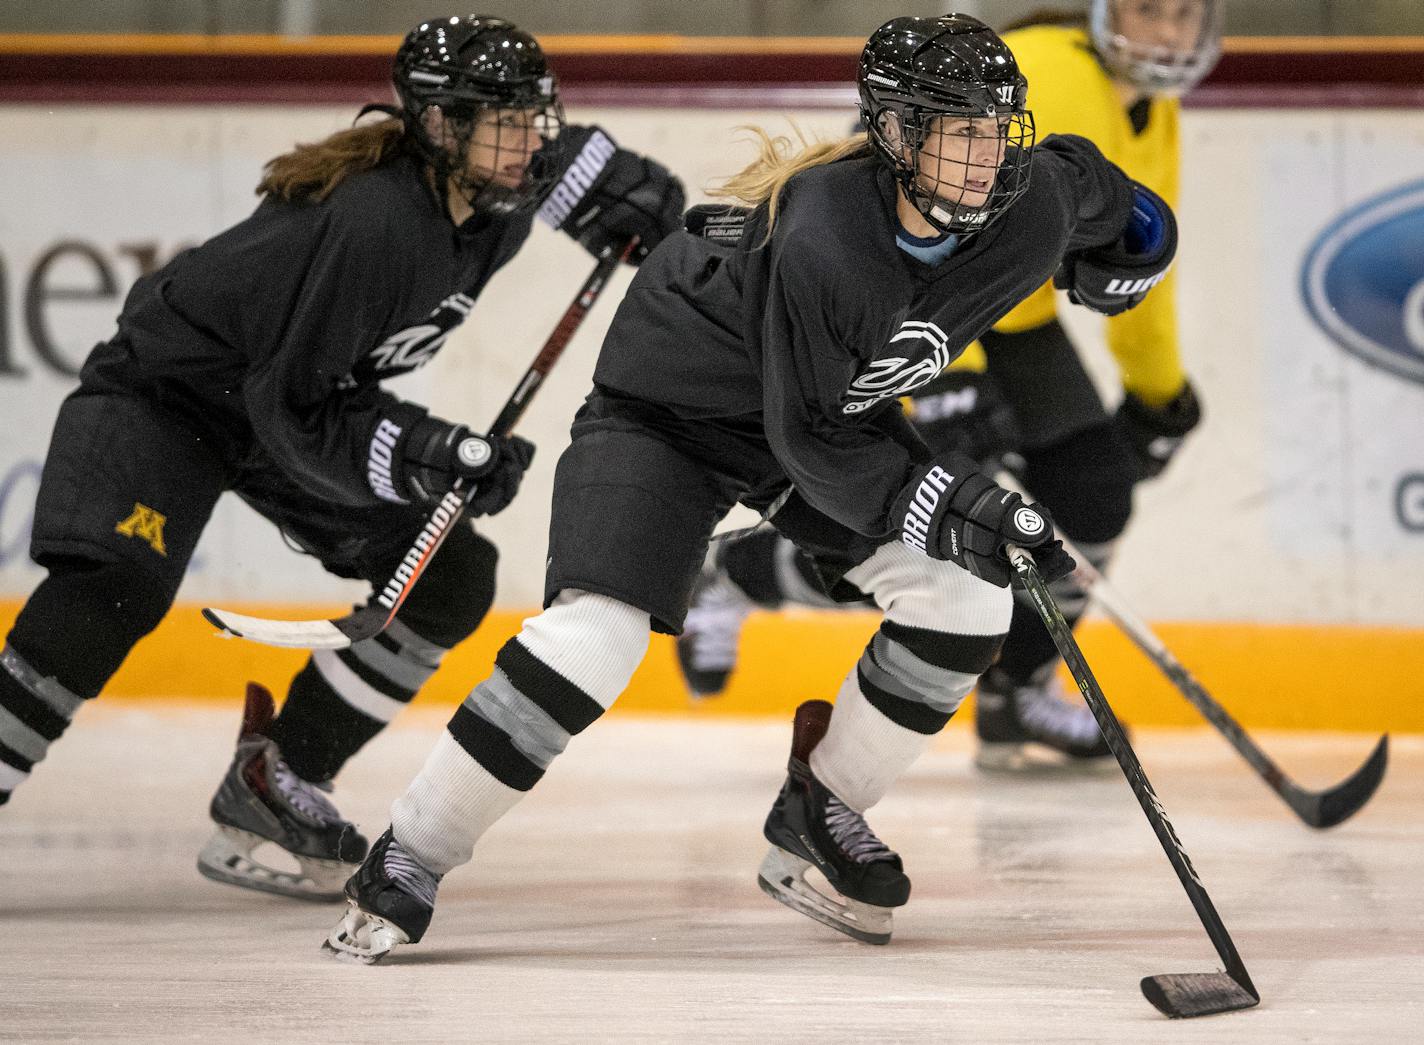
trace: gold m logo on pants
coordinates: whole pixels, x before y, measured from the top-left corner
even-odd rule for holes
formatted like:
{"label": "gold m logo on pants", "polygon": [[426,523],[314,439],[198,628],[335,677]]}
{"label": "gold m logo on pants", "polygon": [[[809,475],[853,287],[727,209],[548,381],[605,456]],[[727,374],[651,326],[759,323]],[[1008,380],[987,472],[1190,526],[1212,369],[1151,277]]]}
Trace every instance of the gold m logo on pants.
{"label": "gold m logo on pants", "polygon": [[167,555],[163,537],[163,527],[166,521],[166,516],[140,503],[135,503],[132,513],[125,519],[116,525],[115,531],[121,535],[144,539],[158,555]]}

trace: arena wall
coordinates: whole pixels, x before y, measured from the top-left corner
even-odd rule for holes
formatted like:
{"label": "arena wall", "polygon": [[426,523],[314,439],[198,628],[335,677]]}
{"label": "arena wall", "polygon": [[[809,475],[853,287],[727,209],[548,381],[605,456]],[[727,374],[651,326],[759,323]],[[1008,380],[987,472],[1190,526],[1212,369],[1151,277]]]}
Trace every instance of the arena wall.
{"label": "arena wall", "polygon": [[[1181,306],[1185,357],[1208,417],[1163,479],[1143,488],[1113,581],[1217,696],[1247,724],[1304,728],[1424,730],[1424,104],[1410,87],[1317,84],[1309,107],[1284,101],[1277,87],[1259,84],[1211,92],[1184,113]],[[43,574],[25,555],[30,510],[54,415],[89,347],[110,333],[127,286],[137,275],[246,215],[262,162],[292,145],[346,125],[363,94],[350,86],[258,99],[145,96],[128,74],[92,91],[48,96],[16,89],[15,57],[38,52],[0,46],[0,133],[5,200],[0,212],[0,623],[6,623]],[[249,674],[281,687],[301,656],[214,638],[195,607],[213,603],[296,617],[334,611],[364,595],[287,548],[270,525],[230,498],[205,536],[171,619],[137,649],[111,688],[115,695],[232,696]],[[838,82],[747,85],[648,83],[640,91],[592,81],[570,85],[569,119],[603,124],[621,144],[656,155],[684,177],[693,199],[751,155],[735,128],[748,124],[824,137],[846,132],[852,95]],[[391,387],[444,415],[478,425],[491,420],[592,263],[574,242],[541,226],[432,365]],[[479,636],[443,669],[430,699],[458,699],[483,673],[498,646],[539,603],[552,472],[628,272],[624,273],[583,327],[521,426],[540,454],[515,507],[479,527],[501,547],[498,610]],[[742,673],[715,712],[781,712],[807,696],[830,691],[875,623],[871,616],[800,613],[752,619]],[[1089,624],[1084,646],[1123,717],[1142,723],[1192,724],[1191,711],[1107,623]],[[686,708],[667,643],[658,641],[621,707],[655,711]],[[1094,369],[1111,399],[1116,378],[1092,317],[1073,310],[1071,324],[1094,348]]]}

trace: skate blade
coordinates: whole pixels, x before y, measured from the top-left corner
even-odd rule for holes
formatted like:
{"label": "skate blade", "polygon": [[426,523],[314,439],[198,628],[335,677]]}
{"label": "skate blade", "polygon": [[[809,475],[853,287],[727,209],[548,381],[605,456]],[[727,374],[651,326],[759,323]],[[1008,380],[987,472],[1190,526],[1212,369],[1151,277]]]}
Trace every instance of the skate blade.
{"label": "skate blade", "polygon": [[211,880],[247,889],[314,902],[329,902],[343,900],[343,884],[357,870],[359,865],[292,854],[301,868],[297,873],[269,867],[251,858],[252,851],[269,840],[250,832],[226,826],[221,825],[198,856],[197,867],[200,873]]}
{"label": "skate blade", "polygon": [[322,951],[329,954],[336,960],[350,964],[373,965],[381,961],[397,946],[409,943],[408,935],[392,923],[383,918],[362,910],[352,901],[348,901],[348,909],[322,944]]}
{"label": "skate blade", "polygon": [[1118,768],[1115,759],[1110,755],[1104,758],[1075,758],[1047,747],[1033,743],[1000,742],[992,743],[980,742],[973,761],[976,767],[984,771],[1031,775],[1078,775],[1091,774]]}
{"label": "skate blade", "polygon": [[763,892],[790,908],[861,942],[878,945],[888,944],[892,934],[892,909],[868,904],[836,894],[830,897],[805,881],[805,873],[812,865],[807,861],[773,845],[759,868],[758,883]]}

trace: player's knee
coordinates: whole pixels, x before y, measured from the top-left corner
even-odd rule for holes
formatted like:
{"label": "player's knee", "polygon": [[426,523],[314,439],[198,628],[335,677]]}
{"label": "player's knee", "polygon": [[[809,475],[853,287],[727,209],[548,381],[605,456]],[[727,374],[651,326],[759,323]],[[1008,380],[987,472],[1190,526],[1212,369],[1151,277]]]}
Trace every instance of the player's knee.
{"label": "player's knee", "polygon": [[452,648],[474,632],[486,616],[494,600],[498,554],[494,545],[467,525],[456,525],[401,608],[399,620],[422,638],[445,649]]}
{"label": "player's knee", "polygon": [[899,726],[928,736],[943,729],[977,682],[978,677],[997,657],[1004,635],[967,635],[908,626],[886,619],[871,642],[858,667],[857,682],[870,704]]}
{"label": "player's knee", "polygon": [[566,588],[543,613],[526,621],[514,642],[603,710],[610,706],[627,685],[646,654],[650,641],[651,621],[648,612],[607,596]]}
{"label": "player's knee", "polygon": [[69,690],[83,697],[94,697],[121,663],[133,646],[156,627],[171,606],[176,591],[171,583],[136,564],[53,557],[42,563],[51,571],[24,606],[9,636],[9,641],[41,676],[55,676]]}
{"label": "player's knee", "polygon": [[1110,424],[1102,424],[1079,432],[1055,444],[1026,451],[1024,481],[1033,498],[1047,507],[1057,528],[1075,540],[1094,543],[1109,542],[1122,533],[1131,515],[1133,486],[1132,471],[1119,435]]}
{"label": "player's knee", "polygon": [[997,634],[1007,632],[1012,613],[1013,597],[1009,590],[976,577],[952,562],[929,559],[896,541],[882,546],[866,563],[847,573],[846,580],[871,595],[883,610],[887,621],[927,631],[955,634]]}
{"label": "player's knee", "polygon": [[887,619],[881,623],[880,634],[911,654],[919,661],[935,669],[976,677],[993,664],[1002,646],[1006,632],[987,634],[966,634],[909,626]]}

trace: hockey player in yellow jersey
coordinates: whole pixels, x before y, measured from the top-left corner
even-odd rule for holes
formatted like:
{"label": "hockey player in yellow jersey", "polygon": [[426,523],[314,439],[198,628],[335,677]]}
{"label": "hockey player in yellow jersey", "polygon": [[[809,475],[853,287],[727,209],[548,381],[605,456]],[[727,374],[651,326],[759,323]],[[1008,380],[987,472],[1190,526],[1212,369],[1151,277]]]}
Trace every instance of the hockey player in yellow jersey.
{"label": "hockey player in yellow jersey", "polygon": [[[1113,413],[1105,407],[1057,314],[1059,297],[1048,283],[1021,303],[941,376],[906,399],[906,414],[931,447],[1011,460],[1029,493],[1052,512],[1056,525],[1100,570],[1105,568],[1130,516],[1134,484],[1160,474],[1202,414],[1180,357],[1174,276],[1171,272],[1138,308],[1106,320],[1106,339],[1121,375],[1123,397]],[[1089,138],[1117,165],[1176,207],[1179,169],[1179,96],[1205,77],[1219,57],[1223,11],[1221,0],[1094,0],[1089,18],[1038,15],[1003,33],[1027,80],[1037,135],[1074,134]],[[1052,757],[1086,765],[1111,758],[1086,704],[1065,698],[1057,677],[1057,652],[1030,606],[1019,604],[998,662],[981,679],[975,707],[980,766],[1011,769],[1035,760],[1031,747],[1052,749]],[[677,650],[691,692],[706,697],[723,691],[735,666],[740,628],[751,610],[786,604],[834,605],[820,588],[813,568],[767,527],[744,539],[715,544]],[[1054,586],[1058,601],[1072,622],[1086,609],[1087,594],[1068,577]]]}
{"label": "hockey player in yellow jersey", "polygon": [[[1091,29],[1071,24],[1034,24],[1003,34],[1030,83],[1037,134],[1066,133],[1088,137],[1117,165],[1176,207],[1179,193],[1179,93],[1207,72],[1219,51],[1220,4],[1198,0],[1101,0],[1093,6]],[[1174,273],[1169,274],[1140,307],[1106,321],[1108,344],[1121,369],[1124,389],[1152,408],[1164,406],[1185,390],[1186,381],[1179,354]],[[1053,288],[1047,284],[996,326],[996,333],[1013,334],[1054,322],[1057,308]],[[1166,53],[1152,59],[1149,41],[1159,40]],[[1032,91],[1035,84],[1052,85],[1052,90]]]}

